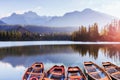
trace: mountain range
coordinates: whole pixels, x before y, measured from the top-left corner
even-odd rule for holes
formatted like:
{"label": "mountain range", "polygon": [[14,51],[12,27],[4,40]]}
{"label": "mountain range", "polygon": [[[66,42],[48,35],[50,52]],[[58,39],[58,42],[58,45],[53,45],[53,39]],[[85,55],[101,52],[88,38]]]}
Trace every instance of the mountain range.
{"label": "mountain range", "polygon": [[1,20],[7,23],[8,24],[18,24],[31,25],[42,25],[43,24],[50,19],[50,17],[42,16],[37,15],[35,12],[29,11],[30,12],[26,12],[23,14],[18,14],[14,13],[10,16],[2,18]]}
{"label": "mountain range", "polygon": [[0,20],[0,24],[7,24],[5,23],[4,22]]}
{"label": "mountain range", "polygon": [[46,16],[40,16],[34,12],[30,11],[26,12],[22,14],[18,14],[14,13],[11,15],[10,16],[1,18],[2,21],[8,24],[14,24],[29,25],[34,25],[53,27],[64,27],[69,26],[67,27],[72,26],[77,27],[81,25],[83,25],[87,26],[92,24],[96,22],[97,23],[101,26],[103,26],[110,22],[114,19],[116,18],[116,17],[106,14],[100,12],[87,8],[87,9],[82,10],[84,11],[75,11],[67,13],[62,16],[50,16],[52,17]]}

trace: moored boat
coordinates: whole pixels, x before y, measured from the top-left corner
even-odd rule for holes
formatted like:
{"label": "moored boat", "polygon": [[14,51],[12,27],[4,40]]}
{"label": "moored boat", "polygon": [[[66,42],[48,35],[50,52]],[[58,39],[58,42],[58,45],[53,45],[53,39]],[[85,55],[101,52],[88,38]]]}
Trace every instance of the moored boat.
{"label": "moored boat", "polygon": [[45,80],[65,80],[65,69],[63,65],[59,66],[56,65],[54,66],[49,70],[47,71],[46,76],[44,79]]}
{"label": "moored boat", "polygon": [[111,76],[113,80],[120,80],[120,67],[119,67],[116,65],[110,62],[102,62],[102,64],[106,72]]}
{"label": "moored boat", "polygon": [[112,80],[110,76],[100,67],[96,64],[90,61],[88,62],[84,62],[84,66],[85,72],[90,80]]}
{"label": "moored boat", "polygon": [[77,66],[73,67],[68,67],[67,74],[67,80],[87,80],[81,69]]}
{"label": "moored boat", "polygon": [[21,80],[42,80],[44,76],[44,67],[43,63],[39,62],[35,62],[37,63],[31,64],[33,65],[28,68],[27,69],[24,75],[23,74],[23,79]]}

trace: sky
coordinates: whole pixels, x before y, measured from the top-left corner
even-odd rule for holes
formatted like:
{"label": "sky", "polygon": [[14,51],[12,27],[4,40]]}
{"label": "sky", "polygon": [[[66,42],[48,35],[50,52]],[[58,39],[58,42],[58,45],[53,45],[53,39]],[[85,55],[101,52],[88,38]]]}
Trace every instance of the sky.
{"label": "sky", "polygon": [[35,12],[39,15],[44,16],[61,16],[68,12],[79,11],[81,11],[85,9],[86,8],[90,8],[94,10],[108,14],[113,16],[118,17],[120,18],[120,0],[0,0],[0,18],[3,17],[11,15],[13,13],[21,14],[25,12],[31,11]]}

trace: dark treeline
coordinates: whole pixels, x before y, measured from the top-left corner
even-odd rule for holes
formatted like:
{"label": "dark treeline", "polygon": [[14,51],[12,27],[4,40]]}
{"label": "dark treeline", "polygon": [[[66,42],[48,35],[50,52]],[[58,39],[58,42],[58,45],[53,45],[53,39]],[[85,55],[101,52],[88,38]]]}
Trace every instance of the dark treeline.
{"label": "dark treeline", "polygon": [[32,32],[28,30],[25,28],[23,27],[25,26],[19,25],[0,25],[0,41],[29,41],[33,40],[31,41],[45,40],[71,40],[71,35],[68,33],[40,33]]}
{"label": "dark treeline", "polygon": [[36,40],[34,39],[39,40],[39,34],[38,33],[34,33],[29,31],[26,29],[21,25],[10,25],[4,24],[6,25],[0,25],[0,40],[3,41],[23,41],[34,40]]}
{"label": "dark treeline", "polygon": [[85,26],[81,26],[78,31],[73,32],[72,36],[72,40],[77,41],[98,41],[99,40],[99,36],[100,36],[98,32],[98,26],[96,22],[95,24],[91,26],[87,29]]}
{"label": "dark treeline", "polygon": [[75,41],[120,41],[120,20],[114,20],[113,22],[105,26],[104,27],[101,31],[101,33],[98,28],[98,24],[96,23],[95,23],[91,26],[88,27],[88,28],[85,26],[81,26],[78,31],[73,32],[72,36],[72,40]]}
{"label": "dark treeline", "polygon": [[26,32],[23,33],[19,31],[0,31],[0,41],[25,41],[36,40],[34,41],[43,40],[71,40],[71,35],[66,33],[61,33],[63,34],[59,33],[50,33],[40,34],[36,33]]}
{"label": "dark treeline", "polygon": [[19,31],[13,31],[15,30],[11,31],[0,31],[0,40],[3,41],[22,41],[35,40],[39,40],[39,34],[34,33],[26,32],[23,33]]}
{"label": "dark treeline", "polygon": [[71,35],[68,33],[43,33],[45,34],[40,34],[40,40],[71,40]]}

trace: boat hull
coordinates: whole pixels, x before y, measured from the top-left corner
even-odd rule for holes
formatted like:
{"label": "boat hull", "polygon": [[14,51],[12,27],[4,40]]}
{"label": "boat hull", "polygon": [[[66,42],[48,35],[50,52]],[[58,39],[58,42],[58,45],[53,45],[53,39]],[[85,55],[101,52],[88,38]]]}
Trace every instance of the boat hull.
{"label": "boat hull", "polygon": [[84,62],[84,66],[85,72],[86,73],[88,78],[91,80],[112,80],[108,74],[100,67],[96,64],[90,61],[88,62]]}
{"label": "boat hull", "polygon": [[42,80],[44,76],[44,67],[43,63],[39,62],[35,62],[37,63],[31,64],[33,65],[26,69],[28,70],[25,71],[25,75],[24,73],[22,80]]}
{"label": "boat hull", "polygon": [[77,66],[73,67],[68,67],[67,74],[67,80],[87,80],[81,69]]}
{"label": "boat hull", "polygon": [[58,66],[57,65],[53,66],[50,70],[48,70],[44,79],[45,80],[65,80],[65,69],[63,65],[62,66]]}
{"label": "boat hull", "polygon": [[110,62],[102,62],[102,66],[103,65],[105,71],[111,76],[112,80],[120,80],[120,67],[119,67],[116,65]]}

